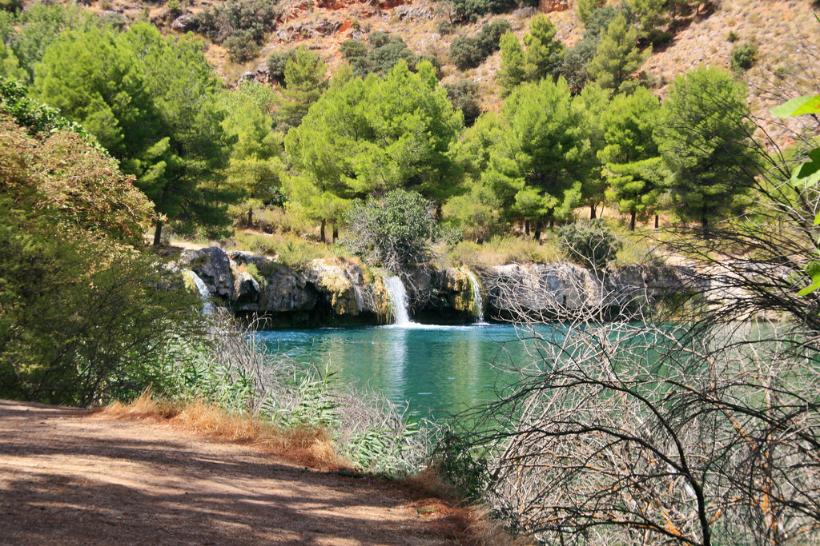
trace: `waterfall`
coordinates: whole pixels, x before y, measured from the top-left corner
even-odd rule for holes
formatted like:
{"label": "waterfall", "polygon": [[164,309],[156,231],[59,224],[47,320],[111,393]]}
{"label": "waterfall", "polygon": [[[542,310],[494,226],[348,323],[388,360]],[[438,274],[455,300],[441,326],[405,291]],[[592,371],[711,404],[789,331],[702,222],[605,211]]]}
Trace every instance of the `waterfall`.
{"label": "waterfall", "polygon": [[466,273],[470,281],[472,288],[473,301],[475,306],[476,317],[479,324],[485,324],[484,319],[483,301],[481,295],[480,284],[475,274],[470,270],[465,268]]}
{"label": "waterfall", "polygon": [[399,276],[390,276],[385,279],[384,282],[391,304],[395,325],[404,326],[412,324],[409,318],[407,293],[404,285]]}
{"label": "waterfall", "polygon": [[207,286],[204,282],[194,271],[186,270],[186,273],[194,284],[198,292],[203,303],[203,314],[208,315],[212,313],[214,309],[213,305],[210,300],[211,295]]}

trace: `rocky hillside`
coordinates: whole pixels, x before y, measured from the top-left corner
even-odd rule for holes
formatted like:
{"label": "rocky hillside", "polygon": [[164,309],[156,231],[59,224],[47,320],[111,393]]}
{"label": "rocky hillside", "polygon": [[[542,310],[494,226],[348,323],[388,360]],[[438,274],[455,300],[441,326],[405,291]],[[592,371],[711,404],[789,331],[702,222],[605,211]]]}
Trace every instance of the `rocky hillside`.
{"label": "rocky hillside", "polygon": [[[333,69],[343,61],[339,46],[348,39],[365,39],[369,33],[380,31],[400,36],[415,54],[433,57],[442,65],[443,81],[451,82],[465,77],[478,83],[483,110],[498,108],[500,99],[495,77],[500,61],[498,52],[492,55],[477,68],[459,71],[449,57],[450,44],[457,36],[475,35],[484,23],[496,19],[506,19],[518,35],[524,35],[533,15],[539,11],[547,12],[558,29],[558,37],[568,46],[577,42],[584,31],[574,9],[575,0],[542,0],[537,8],[523,8],[504,14],[486,16],[473,23],[453,25],[451,4],[443,0],[282,0],[277,7],[277,19],[264,38],[254,58],[244,63],[232,63],[224,45],[208,42],[207,56],[230,85],[243,77],[267,80],[266,60],[272,52],[302,45],[323,55]],[[671,42],[653,52],[642,68],[651,85],[662,94],[675,75],[698,65],[707,64],[729,67],[732,48],[738,43],[753,43],[758,47],[757,63],[742,76],[749,84],[753,111],[764,119],[764,126],[782,143],[788,143],[788,130],[768,115],[768,108],[781,102],[783,97],[815,92],[818,75],[814,61],[820,53],[820,27],[814,15],[812,0],[717,0],[706,3],[691,16],[676,22]],[[131,20],[147,18],[168,32],[184,32],[191,27],[192,16],[219,5],[221,0],[188,0],[160,3],[124,0],[86,0],[88,9]],[[799,122],[792,121],[790,129],[799,129]]]}

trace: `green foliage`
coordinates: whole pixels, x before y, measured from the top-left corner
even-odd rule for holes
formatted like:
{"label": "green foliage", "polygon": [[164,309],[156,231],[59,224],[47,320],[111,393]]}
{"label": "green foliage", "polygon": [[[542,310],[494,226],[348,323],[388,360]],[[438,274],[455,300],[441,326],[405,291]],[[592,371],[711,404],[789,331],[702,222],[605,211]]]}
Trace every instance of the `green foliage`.
{"label": "green foliage", "polygon": [[538,14],[531,20],[529,32],[524,37],[524,44],[526,49],[525,58],[525,69],[528,81],[538,81],[544,78],[556,76],[561,65],[564,52],[564,48],[561,42],[556,37],[556,28],[545,14]]}
{"label": "green foliage", "polygon": [[807,95],[792,99],[776,107],[771,109],[772,114],[778,117],[784,118],[810,114],[820,114],[820,95]]}
{"label": "green foliage", "polygon": [[578,175],[582,184],[582,204],[588,206],[593,210],[603,201],[606,181],[602,174],[601,170],[603,162],[595,153],[605,147],[605,133],[607,126],[605,119],[606,114],[610,107],[609,92],[594,84],[589,84],[577,95],[573,99],[572,107],[577,112],[581,126],[583,138],[588,142],[588,146],[579,159]]}
{"label": "green foliage", "polygon": [[591,18],[593,13],[604,5],[604,0],[577,0],[576,5],[576,14],[583,24],[587,25]]}
{"label": "green foliage", "polygon": [[441,431],[433,456],[435,466],[440,476],[459,493],[462,498],[469,501],[477,501],[482,498],[489,479],[488,472],[488,458],[465,436],[448,428]]}
{"label": "green foliage", "polygon": [[589,63],[588,70],[590,78],[603,88],[618,91],[629,90],[633,75],[651,53],[651,49],[640,51],[637,45],[638,33],[634,28],[628,28],[627,19],[622,15],[617,15],[609,24],[598,45],[595,55]]}
{"label": "green foliage", "polygon": [[245,41],[261,44],[265,34],[273,29],[279,16],[276,3],[265,0],[228,0],[207,9],[195,15],[195,27],[197,31],[203,34],[216,43],[226,42],[233,35],[240,34]]}
{"label": "green foliage", "polygon": [[616,204],[620,212],[631,214],[630,227],[634,230],[636,217],[655,210],[659,194],[662,190],[665,176],[664,170],[653,135],[660,113],[660,102],[646,88],[640,87],[632,95],[619,95],[614,98],[604,118],[605,134],[605,146],[598,151],[597,155],[605,166],[603,173],[610,186],[606,194],[608,200]]}
{"label": "green foliage", "polygon": [[495,233],[501,231],[501,204],[492,189],[478,180],[469,180],[465,185],[467,191],[449,199],[443,209],[444,216],[452,226],[458,229],[464,239],[480,242],[487,240]]}
{"label": "green foliage", "polygon": [[753,182],[756,171],[757,157],[750,144],[751,127],[745,87],[731,78],[730,74],[716,68],[699,68],[676,78],[662,107],[660,121],[655,133],[659,149],[670,175],[667,184],[677,212],[683,218],[700,220],[706,234],[709,219],[725,217],[743,207],[743,195]]}
{"label": "green foliage", "polygon": [[[18,59],[14,51],[6,42],[7,38],[2,30],[4,21],[0,20],[0,78],[8,78],[15,79],[19,81],[27,81],[28,75],[25,70],[21,67]],[[0,19],[4,18],[5,14],[0,11]],[[10,18],[6,17],[9,25],[10,27]],[[8,28],[9,32],[12,29]]]}
{"label": "green foliage", "polygon": [[368,37],[368,44],[355,40],[348,40],[342,44],[340,50],[344,58],[351,66],[355,74],[363,77],[371,73],[386,75],[398,62],[403,61],[410,67],[414,68],[420,60],[407,46],[401,37],[384,32],[373,32]]}
{"label": "green foliage", "polygon": [[233,33],[223,42],[229,54],[231,61],[237,63],[243,63],[255,58],[259,53],[260,47],[255,40],[252,31],[241,30]]}
{"label": "green foliage", "polygon": [[322,94],[326,86],[326,79],[327,65],[319,55],[303,47],[299,47],[292,51],[285,65],[284,78],[284,89],[281,94],[282,98],[276,122],[282,130],[298,125],[307,113],[310,107]]}
{"label": "green foliage", "polygon": [[245,82],[233,91],[224,95],[225,118],[221,124],[227,136],[233,141],[226,172],[226,180],[229,186],[242,193],[243,201],[243,209],[248,215],[248,224],[252,223],[252,209],[275,199],[281,189],[285,166],[283,159],[284,152],[283,135],[273,130],[272,112],[275,106],[277,97],[268,86],[252,82]]}
{"label": "green foliage", "polygon": [[501,65],[496,75],[496,79],[500,87],[503,96],[509,95],[515,88],[526,80],[526,68],[524,52],[518,39],[511,32],[503,35],[500,40],[501,61]]}
{"label": "green foliage", "polygon": [[756,45],[752,43],[745,43],[734,46],[731,53],[731,66],[734,71],[741,72],[750,69],[755,63],[758,49]]}
{"label": "green foliage", "polygon": [[512,33],[505,34],[501,40],[501,66],[496,76],[498,82],[502,89],[502,95],[509,95],[516,86],[526,81],[538,81],[545,78],[557,76],[562,64],[564,53],[564,47],[556,37],[556,29],[549,19],[543,14],[538,14],[531,20],[529,32],[524,37],[524,49]]}
{"label": "green foliage", "polygon": [[647,39],[651,42],[656,44],[668,40],[669,36],[665,31],[670,21],[670,4],[669,0],[627,0],[626,7],[636,24],[641,38]]}
{"label": "green foliage", "polygon": [[47,50],[37,71],[32,93],[39,99],[58,108],[67,117],[82,124],[115,157],[121,161],[124,170],[137,176],[137,184],[154,202],[158,212],[168,216],[180,227],[196,224],[219,226],[227,221],[226,209],[223,203],[233,197],[217,184],[226,160],[225,136],[221,126],[222,114],[218,104],[219,84],[203,55],[200,42],[187,37],[163,37],[155,27],[140,22],[124,32],[93,28],[83,31],[69,31],[61,35]]}
{"label": "green foliage", "polygon": [[453,192],[458,173],[448,151],[462,126],[462,117],[450,104],[445,89],[438,84],[433,66],[422,62],[414,74],[403,61],[382,79],[372,75],[363,80],[341,72],[335,76],[328,90],[312,107],[300,126],[290,130],[285,140],[287,154],[297,173],[286,181],[291,206],[317,220],[338,220],[343,217],[350,199],[399,188],[412,189],[440,202]]}
{"label": "green foliage", "polygon": [[287,63],[293,55],[293,50],[274,50],[267,59],[267,65],[269,77],[272,81],[282,86],[285,82],[285,70]]}
{"label": "green foliage", "polygon": [[444,84],[449,99],[453,107],[461,111],[463,116],[465,125],[470,127],[482,112],[478,100],[478,85],[471,80],[466,79],[462,79],[450,84]]}
{"label": "green foliage", "polygon": [[95,147],[99,151],[107,153],[99,144],[95,138],[77,123],[69,120],[61,115],[57,109],[50,107],[28,97],[25,88],[14,80],[0,78],[0,110],[13,118],[17,124],[27,129],[30,134],[49,133],[59,130],[65,130],[73,132],[82,137],[90,147]]}
{"label": "green foliage", "polygon": [[464,23],[476,21],[481,16],[491,13],[503,13],[511,10],[518,6],[517,0],[451,0],[452,10],[452,18],[455,22]]}
{"label": "green foliage", "polygon": [[0,117],[0,310],[0,396],[86,406],[136,394],[154,380],[159,372],[153,357],[189,324],[196,300],[185,293],[176,275],[130,245],[139,244],[151,214],[150,202],[118,170],[114,160],[90,147],[75,133],[59,130],[33,138],[6,117]]}
{"label": "green foliage", "polygon": [[13,52],[21,68],[26,72],[26,76],[20,80],[27,83],[34,79],[35,65],[41,61],[46,50],[60,35],[65,29],[84,30],[99,25],[99,20],[88,12],[73,4],[54,4],[38,2],[33,4],[18,14],[13,20],[14,29],[5,39],[7,45]]}
{"label": "green foliage", "polygon": [[579,93],[589,79],[588,66],[596,52],[601,38],[613,18],[618,15],[619,10],[609,6],[594,9],[585,23],[585,29],[583,39],[565,51],[559,73],[566,79],[574,93]]}
{"label": "green foliage", "polygon": [[604,268],[610,261],[614,260],[622,245],[621,241],[613,234],[602,220],[591,220],[587,222],[570,223],[559,228],[559,243],[566,255],[586,267],[592,267],[597,270]]}
{"label": "green foliage", "polygon": [[590,152],[590,146],[579,109],[573,107],[569,87],[562,77],[557,82],[547,79],[537,83],[525,83],[516,88],[505,102],[503,109],[503,136],[491,148],[487,170],[481,176],[481,180],[493,190],[503,204],[508,216],[537,221],[569,218],[581,199],[582,183]]}
{"label": "green foliage", "polygon": [[500,19],[484,25],[474,37],[459,36],[452,42],[450,50],[450,58],[457,67],[463,70],[479,66],[488,56],[499,49],[499,41],[502,35],[512,30],[507,20]]}
{"label": "green foliage", "polygon": [[382,199],[371,198],[364,204],[358,204],[351,210],[349,222],[352,232],[357,235],[348,242],[353,251],[373,264],[382,266],[394,273],[399,273],[416,267],[428,261],[431,241],[435,238],[437,228],[431,204],[417,193],[399,189],[388,192]]}

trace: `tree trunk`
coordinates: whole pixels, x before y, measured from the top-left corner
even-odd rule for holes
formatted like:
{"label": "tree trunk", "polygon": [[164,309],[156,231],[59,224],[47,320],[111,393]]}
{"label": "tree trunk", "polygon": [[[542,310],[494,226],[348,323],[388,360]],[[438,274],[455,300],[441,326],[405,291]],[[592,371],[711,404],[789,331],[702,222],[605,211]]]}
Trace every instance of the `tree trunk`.
{"label": "tree trunk", "polygon": [[591,204],[590,207],[590,219],[592,220],[597,218],[596,204]]}
{"label": "tree trunk", "polygon": [[534,240],[538,242],[540,245],[542,230],[542,222],[540,221],[536,221],[534,229]]}
{"label": "tree trunk", "polygon": [[326,241],[326,220],[322,218],[320,225],[320,242],[325,243]]}
{"label": "tree trunk", "polygon": [[549,223],[549,229],[552,230],[554,229],[554,218],[550,218]]}
{"label": "tree trunk", "polygon": [[659,216],[660,215],[656,214],[654,216],[654,228],[656,231],[659,227]]}
{"label": "tree trunk", "polygon": [[707,215],[704,211],[701,216],[702,232],[702,238],[705,240],[709,238],[709,228]]}
{"label": "tree trunk", "polygon": [[155,226],[154,236],[153,240],[153,244],[155,247],[159,247],[161,243],[161,239],[163,224],[162,220],[157,220]]}
{"label": "tree trunk", "polygon": [[636,211],[632,210],[634,211],[631,211],[630,222],[630,230],[633,231],[635,230],[636,222]]}
{"label": "tree trunk", "polygon": [[332,242],[335,244],[337,241],[339,234],[338,225],[334,221],[332,231]]}
{"label": "tree trunk", "polygon": [[525,236],[529,236],[531,232],[530,227],[530,221],[528,220],[524,220],[524,230]]}
{"label": "tree trunk", "polygon": [[253,209],[249,207],[247,215],[247,221],[248,227],[252,227],[253,223]]}

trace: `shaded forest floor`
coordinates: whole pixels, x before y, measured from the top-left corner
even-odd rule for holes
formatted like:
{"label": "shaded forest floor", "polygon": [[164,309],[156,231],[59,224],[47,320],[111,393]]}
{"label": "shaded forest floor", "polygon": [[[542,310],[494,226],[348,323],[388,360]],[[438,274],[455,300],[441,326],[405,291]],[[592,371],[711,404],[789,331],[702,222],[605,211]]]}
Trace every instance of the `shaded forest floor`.
{"label": "shaded forest floor", "polygon": [[436,545],[465,543],[463,515],[436,500],[425,497],[395,482],[310,470],[249,446],[211,441],[160,422],[120,419],[84,410],[5,401],[0,401],[0,544],[261,544],[355,545],[364,544]]}

